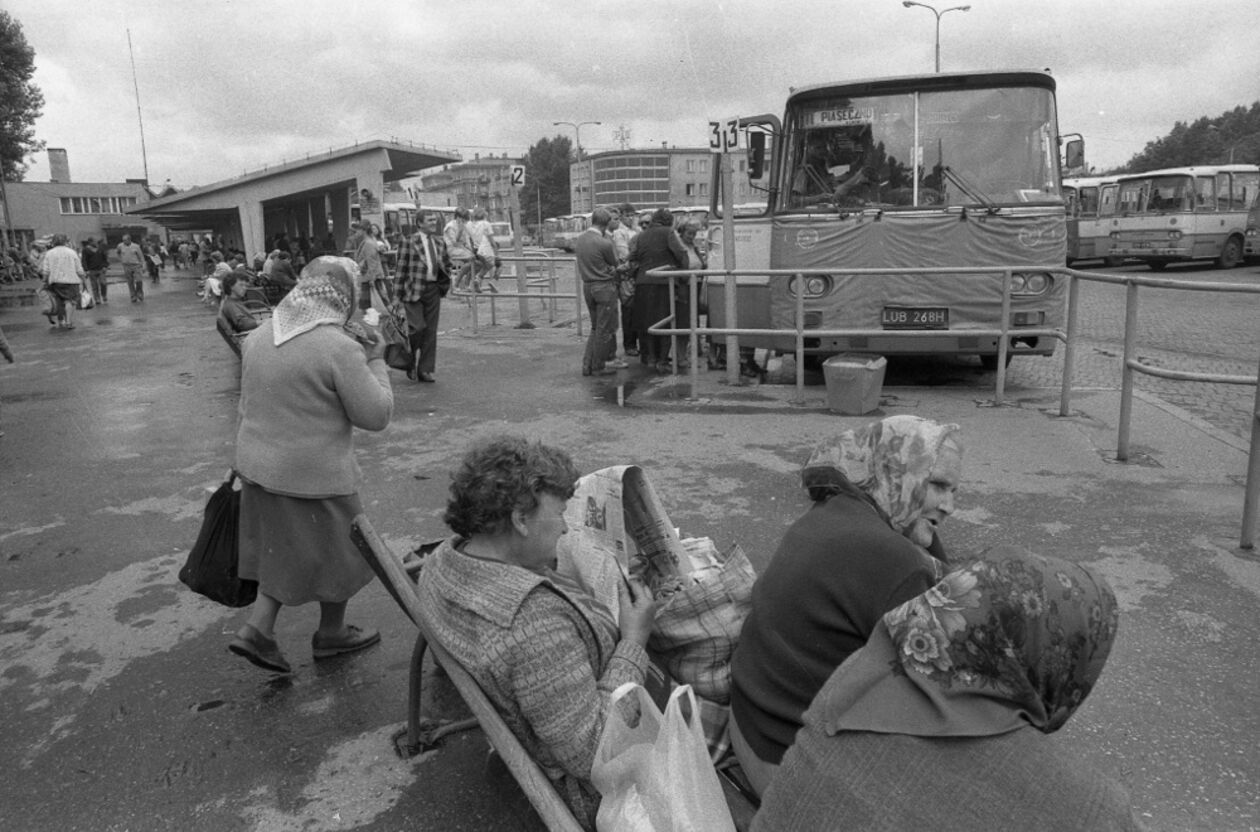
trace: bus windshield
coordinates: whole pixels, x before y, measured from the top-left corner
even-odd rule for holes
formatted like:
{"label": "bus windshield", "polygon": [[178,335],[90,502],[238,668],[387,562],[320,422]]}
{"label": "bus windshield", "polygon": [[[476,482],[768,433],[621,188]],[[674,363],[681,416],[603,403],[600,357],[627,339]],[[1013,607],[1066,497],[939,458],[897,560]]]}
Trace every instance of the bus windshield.
{"label": "bus windshield", "polygon": [[1055,110],[1052,91],[1038,87],[997,87],[866,96],[802,95],[790,103],[784,130],[791,139],[781,205],[788,210],[895,208],[978,205],[991,209],[1003,205],[1029,203],[1062,203],[1058,180]]}

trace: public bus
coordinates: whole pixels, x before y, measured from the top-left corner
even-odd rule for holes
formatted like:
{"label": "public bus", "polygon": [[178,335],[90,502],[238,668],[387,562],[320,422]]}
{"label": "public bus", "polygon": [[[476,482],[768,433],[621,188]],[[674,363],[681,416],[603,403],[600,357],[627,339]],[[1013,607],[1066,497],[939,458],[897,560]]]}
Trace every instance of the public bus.
{"label": "public bus", "polygon": [[[1052,355],[1057,338],[1019,331],[1063,327],[1067,280],[1051,272],[1066,261],[1066,231],[1054,78],[1045,72],[1013,70],[908,76],[805,87],[790,93],[782,121],[770,114],[739,120],[750,142],[750,186],[768,197],[761,215],[732,217],[737,269],[824,269],[807,277],[741,277],[737,279],[738,328],[782,330],[782,335],[739,336],[740,345],[789,352],[795,349],[796,293],[802,291],[806,330],[862,329],[877,333],[857,336],[805,335],[804,349],[811,360],[838,353],[977,355],[986,367],[996,367],[1000,337],[974,333],[1001,327],[1001,275],[899,274],[872,276],[826,274],[828,268],[924,268],[997,267],[1013,269],[1008,355]],[[726,243],[720,203],[720,176],[714,171],[710,223],[711,268],[722,268]],[[715,326],[725,325],[725,277],[708,278],[708,309]]]}
{"label": "public bus", "polygon": [[1260,258],[1260,198],[1253,205],[1248,214],[1245,233],[1244,256],[1248,261]]}
{"label": "public bus", "polygon": [[555,246],[569,252],[574,251],[574,242],[579,235],[590,227],[591,212],[586,213],[566,215],[559,218],[560,226],[555,236]]}
{"label": "public bus", "polygon": [[1066,205],[1067,251],[1067,264],[1071,265],[1078,260],[1101,259],[1107,267],[1121,266],[1124,258],[1110,255],[1111,241],[1107,220],[1101,215],[1113,213],[1117,190],[1115,177],[1076,177],[1063,180],[1062,187]]}
{"label": "public bus", "polygon": [[1255,205],[1260,186],[1260,166],[1235,164],[1171,168],[1118,177],[1116,202],[1110,214],[1103,214],[1109,223],[1113,255],[1142,260],[1153,270],[1160,271],[1173,261],[1213,260],[1219,268],[1228,269],[1239,265],[1244,259],[1248,211]]}
{"label": "public bus", "polygon": [[558,248],[557,239],[561,226],[561,218],[557,217],[543,219],[539,234],[540,238],[540,245],[545,248]]}

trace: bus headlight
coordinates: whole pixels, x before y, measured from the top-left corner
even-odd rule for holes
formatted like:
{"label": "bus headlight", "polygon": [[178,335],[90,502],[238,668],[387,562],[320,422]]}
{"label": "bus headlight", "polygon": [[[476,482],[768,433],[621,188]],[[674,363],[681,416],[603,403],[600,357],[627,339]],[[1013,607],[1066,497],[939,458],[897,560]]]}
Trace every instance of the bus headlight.
{"label": "bus headlight", "polygon": [[1030,273],[1013,273],[1011,283],[1011,296],[1034,296],[1046,293],[1052,284],[1052,279],[1049,274],[1038,272]]}
{"label": "bus headlight", "polygon": [[1182,237],[1182,231],[1173,229],[1168,232],[1168,238],[1172,241],[1179,241]]}
{"label": "bus headlight", "polygon": [[828,294],[831,289],[831,277],[823,275],[794,275],[789,281],[789,292],[794,297],[799,293],[803,284],[805,298],[810,299],[822,297]]}

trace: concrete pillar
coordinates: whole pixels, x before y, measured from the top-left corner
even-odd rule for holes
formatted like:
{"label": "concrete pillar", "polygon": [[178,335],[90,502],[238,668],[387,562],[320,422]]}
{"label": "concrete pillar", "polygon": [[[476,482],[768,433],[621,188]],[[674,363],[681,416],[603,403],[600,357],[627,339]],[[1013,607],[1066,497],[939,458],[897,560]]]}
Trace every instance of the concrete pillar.
{"label": "concrete pillar", "polygon": [[257,252],[265,250],[264,212],[261,202],[256,200],[241,201],[238,212],[242,238],[242,248],[246,254],[247,262],[251,261]]}

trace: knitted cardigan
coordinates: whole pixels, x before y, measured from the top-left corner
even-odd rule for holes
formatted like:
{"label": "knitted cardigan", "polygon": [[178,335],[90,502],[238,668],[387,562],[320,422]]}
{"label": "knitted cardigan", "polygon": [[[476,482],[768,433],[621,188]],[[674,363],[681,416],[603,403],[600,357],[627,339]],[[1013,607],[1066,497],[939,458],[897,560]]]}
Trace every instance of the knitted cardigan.
{"label": "knitted cardigan", "polygon": [[379,432],[387,426],[392,415],[393,395],[384,360],[367,361],[363,348],[339,326],[321,325],[276,348],[273,338],[273,321],[267,320],[243,341],[236,470],[245,478],[273,492],[307,499],[356,493],[359,470],[353,454],[353,427]]}
{"label": "knitted cardigan", "polygon": [[427,558],[417,586],[421,602],[433,613],[435,639],[475,678],[515,736],[553,782],[578,819],[592,829],[601,797],[590,782],[592,765],[613,692],[624,682],[644,682],[649,657],[641,646],[625,640],[615,641],[617,632],[591,615],[584,598],[573,596],[547,576],[517,566],[469,557],[454,548],[464,541],[452,537]]}

